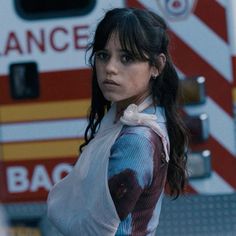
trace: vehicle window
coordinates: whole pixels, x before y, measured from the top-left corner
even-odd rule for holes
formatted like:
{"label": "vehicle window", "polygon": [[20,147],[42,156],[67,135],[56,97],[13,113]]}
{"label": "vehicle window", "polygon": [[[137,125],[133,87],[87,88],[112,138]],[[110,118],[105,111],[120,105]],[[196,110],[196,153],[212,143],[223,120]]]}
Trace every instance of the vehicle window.
{"label": "vehicle window", "polygon": [[38,73],[37,64],[34,62],[27,62],[23,63],[16,63],[10,64],[9,69],[10,87],[11,95],[13,99],[29,99],[38,98],[39,96],[39,77]]}
{"label": "vehicle window", "polygon": [[27,0],[15,0],[15,8],[19,16],[25,19],[30,20],[44,19],[53,18],[75,16],[79,16],[87,14],[94,8],[96,1],[97,0],[81,0],[77,1],[73,0],[35,0],[31,1]]}

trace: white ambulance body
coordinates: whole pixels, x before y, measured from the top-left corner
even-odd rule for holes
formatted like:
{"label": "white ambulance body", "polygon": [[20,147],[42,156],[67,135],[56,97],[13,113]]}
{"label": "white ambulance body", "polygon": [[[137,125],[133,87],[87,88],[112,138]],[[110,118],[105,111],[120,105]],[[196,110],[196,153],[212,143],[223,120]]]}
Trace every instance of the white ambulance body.
{"label": "white ambulance body", "polygon": [[77,4],[77,10],[61,11],[55,15],[41,11],[31,14],[27,7],[27,1],[2,1],[0,18],[2,22],[0,36],[0,57],[1,61],[0,72],[1,87],[0,96],[0,137],[1,146],[0,153],[1,167],[3,171],[1,175],[1,201],[44,200],[52,185],[71,169],[71,164],[78,155],[78,149],[83,136],[89,104],[90,92],[90,72],[85,60],[85,53],[87,45],[97,21],[103,14],[105,10],[114,7],[121,7],[125,4],[122,1],[97,1],[91,0],[82,2]]}
{"label": "white ambulance body", "polygon": [[[236,9],[234,0],[129,0],[97,0],[77,1],[61,0],[53,5],[53,0],[47,1],[7,0],[0,0],[0,201],[9,204],[15,203],[36,202],[45,201],[49,188],[69,172],[78,155],[78,148],[82,141],[88,111],[91,92],[91,72],[85,58],[87,45],[92,36],[97,23],[106,10],[115,7],[136,7],[149,9],[163,16],[166,20],[170,28],[171,48],[173,59],[180,76],[185,78],[201,76],[205,78],[207,96],[204,103],[184,107],[184,112],[189,115],[207,114],[209,118],[209,138],[203,142],[191,146],[192,151],[210,150],[211,156],[212,169],[211,174],[206,178],[190,180],[188,189],[189,193],[208,194],[213,195],[234,193],[236,188],[235,170],[236,166],[235,117],[234,111],[236,71],[236,21],[235,17]],[[62,7],[67,3],[67,8]]]}

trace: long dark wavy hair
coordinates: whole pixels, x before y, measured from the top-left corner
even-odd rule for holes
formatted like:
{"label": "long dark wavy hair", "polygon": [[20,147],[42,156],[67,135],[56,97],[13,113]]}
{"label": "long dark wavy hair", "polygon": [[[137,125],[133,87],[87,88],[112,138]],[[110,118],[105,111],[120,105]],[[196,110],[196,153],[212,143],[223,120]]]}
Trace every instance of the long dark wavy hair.
{"label": "long dark wavy hair", "polygon": [[177,100],[179,88],[179,79],[173,64],[168,50],[169,40],[167,32],[167,26],[164,20],[156,14],[147,10],[131,8],[116,8],[107,12],[98,25],[95,34],[93,42],[88,46],[91,53],[89,60],[92,68],[92,91],[91,108],[88,120],[88,125],[85,132],[85,142],[80,147],[80,152],[91,141],[99,128],[101,121],[103,117],[110,107],[110,102],[105,99],[98,85],[95,64],[95,53],[100,50],[104,49],[109,39],[114,32],[118,34],[122,49],[127,50],[135,59],[143,61],[148,61],[151,66],[159,67],[157,58],[159,54],[163,53],[167,59],[165,65],[159,76],[154,80],[152,80],[151,89],[153,101],[154,105],[158,105],[164,107],[167,123],[167,129],[170,141],[170,160],[168,166],[167,181],[171,195],[178,197],[180,193],[184,193],[184,188],[186,181],[186,149],[188,145],[188,136],[184,125],[179,115]]}

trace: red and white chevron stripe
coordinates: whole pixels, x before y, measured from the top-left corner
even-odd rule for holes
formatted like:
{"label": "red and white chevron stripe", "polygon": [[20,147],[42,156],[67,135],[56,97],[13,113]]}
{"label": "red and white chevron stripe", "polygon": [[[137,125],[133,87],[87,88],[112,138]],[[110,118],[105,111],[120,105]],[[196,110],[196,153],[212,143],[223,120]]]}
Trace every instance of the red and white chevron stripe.
{"label": "red and white chevron stripe", "polygon": [[[227,14],[228,30],[230,50],[232,59],[232,68],[234,81],[234,88],[236,85],[236,1],[234,0],[228,0],[226,7],[227,7]],[[234,96],[234,104],[236,100]]]}
{"label": "red and white chevron stripe", "polygon": [[188,114],[198,114],[205,111],[209,116],[210,124],[210,137],[208,141],[202,144],[197,145],[192,149],[209,149],[212,154],[212,160],[213,172],[210,178],[191,181],[190,186],[192,190],[198,193],[209,194],[230,193],[235,191],[236,187],[236,179],[235,177],[236,163],[235,121],[234,120],[232,91],[236,80],[236,29],[236,14],[236,0],[219,0],[203,1],[199,0],[194,2],[195,6],[188,16],[183,19],[176,20],[170,19],[164,13],[157,1],[133,0],[127,0],[128,6],[146,8],[156,12],[164,17],[169,25],[172,44],[171,48],[173,60],[179,72],[187,77],[190,76],[203,75],[206,79],[207,100],[206,98],[206,104],[184,108]]}

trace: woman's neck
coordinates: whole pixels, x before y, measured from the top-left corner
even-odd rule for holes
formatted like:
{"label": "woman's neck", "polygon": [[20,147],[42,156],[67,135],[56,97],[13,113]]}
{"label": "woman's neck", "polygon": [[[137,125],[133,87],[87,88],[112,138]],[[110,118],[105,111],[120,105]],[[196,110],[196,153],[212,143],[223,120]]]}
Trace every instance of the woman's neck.
{"label": "woman's neck", "polygon": [[123,114],[125,110],[130,104],[134,104],[138,105],[142,103],[149,95],[150,97],[150,93],[149,92],[144,94],[140,96],[138,96],[132,97],[122,101],[117,102],[116,105],[116,111],[115,122],[117,122]]}

